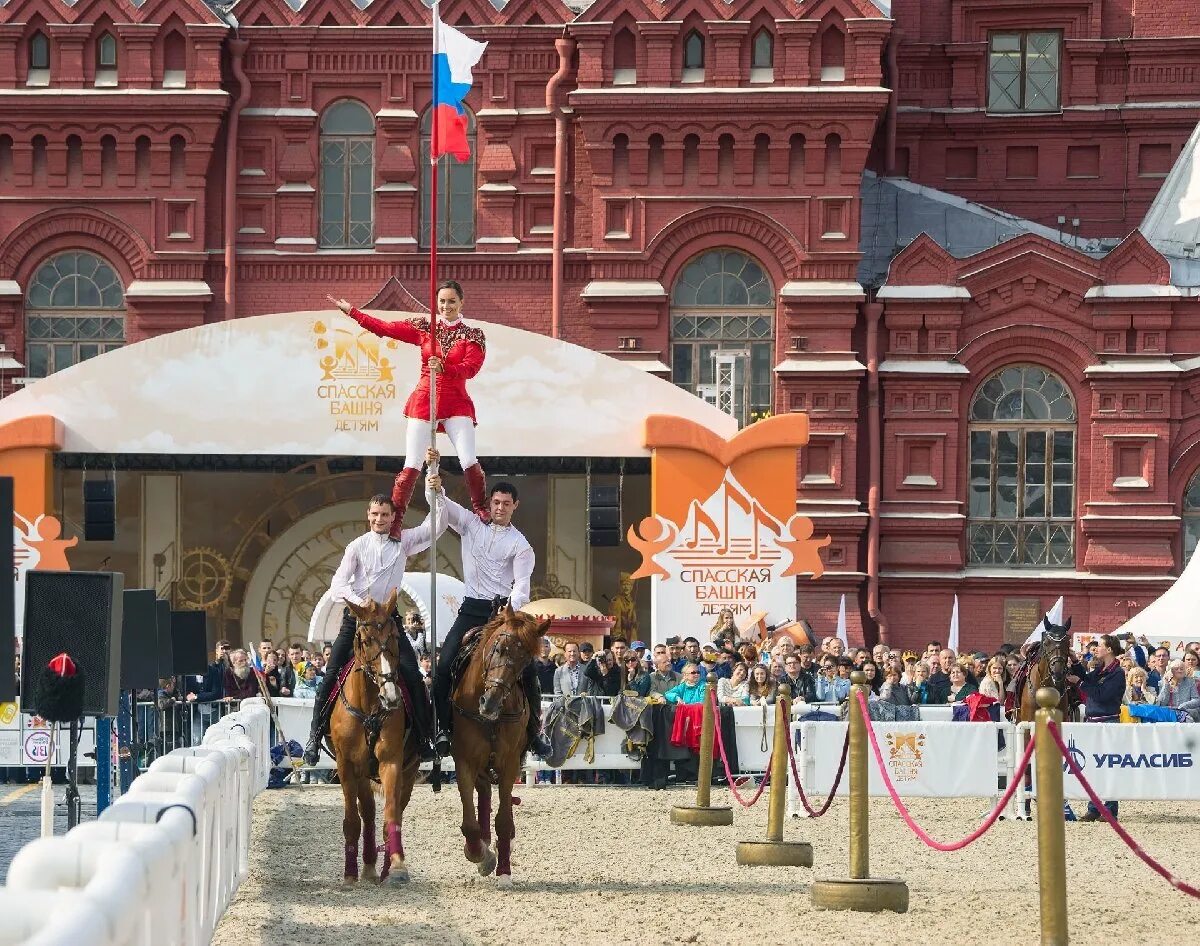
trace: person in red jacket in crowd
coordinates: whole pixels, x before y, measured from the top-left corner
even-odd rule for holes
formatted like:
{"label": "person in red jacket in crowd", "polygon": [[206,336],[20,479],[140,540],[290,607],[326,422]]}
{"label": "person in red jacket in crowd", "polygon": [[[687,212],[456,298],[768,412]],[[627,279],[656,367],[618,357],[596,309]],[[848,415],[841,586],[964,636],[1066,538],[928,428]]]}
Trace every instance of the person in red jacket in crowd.
{"label": "person in red jacket in crowd", "polygon": [[462,317],[463,290],[457,281],[447,280],[437,290],[438,317],[436,339],[431,335],[429,318],[415,318],[389,322],[364,313],[343,299],[327,298],[345,314],[372,333],[419,346],[422,360],[420,380],[405,404],[404,414],[410,421],[407,429],[404,467],[395,477],[391,498],[397,510],[390,537],[399,540],[404,515],[419,477],[426,449],[429,445],[426,425],[430,419],[430,373],[439,374],[436,411],[439,431],[448,435],[457,453],[470,494],[473,509],[484,523],[490,520],[486,491],[486,479],[475,452],[475,410],[465,384],[481,370],[486,354],[485,334],[477,327],[468,325]]}

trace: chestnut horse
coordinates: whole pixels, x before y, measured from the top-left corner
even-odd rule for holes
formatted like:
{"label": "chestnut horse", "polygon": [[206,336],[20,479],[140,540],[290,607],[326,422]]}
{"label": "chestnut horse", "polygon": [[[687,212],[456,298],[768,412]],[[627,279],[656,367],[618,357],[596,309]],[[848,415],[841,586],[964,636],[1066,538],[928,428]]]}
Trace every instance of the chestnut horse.
{"label": "chestnut horse", "polygon": [[[526,705],[520,675],[539,651],[541,639],[551,624],[507,607],[479,631],[481,635],[452,693],[454,720],[452,751],[463,812],[464,853],[484,877],[496,872],[498,886],[511,887],[511,842],[515,835],[513,786],[519,773],[527,739],[526,726],[531,708]],[[491,834],[492,784],[498,785],[499,804],[495,815],[496,851],[490,848]]]}
{"label": "chestnut horse", "polygon": [[1070,650],[1070,617],[1063,626],[1052,624],[1046,615],[1043,620],[1043,632],[1038,660],[1029,665],[1023,688],[1016,695],[1016,722],[1034,722],[1037,708],[1035,694],[1040,687],[1051,686],[1060,693],[1059,709],[1065,721],[1071,719],[1071,708],[1068,701],[1068,686],[1066,678],[1072,660]]}
{"label": "chestnut horse", "polygon": [[404,883],[410,878],[404,859],[401,824],[416,778],[419,762],[415,741],[406,736],[406,710],[397,675],[399,663],[398,630],[393,617],[398,592],[393,590],[384,604],[368,599],[365,606],[347,605],[357,621],[353,647],[354,663],[334,704],[330,724],[330,734],[344,798],[345,885],[358,881],[358,841],[363,838],[363,879],[376,880],[376,803],[372,783],[377,771],[384,808],[385,836],[385,861],[378,880]]}

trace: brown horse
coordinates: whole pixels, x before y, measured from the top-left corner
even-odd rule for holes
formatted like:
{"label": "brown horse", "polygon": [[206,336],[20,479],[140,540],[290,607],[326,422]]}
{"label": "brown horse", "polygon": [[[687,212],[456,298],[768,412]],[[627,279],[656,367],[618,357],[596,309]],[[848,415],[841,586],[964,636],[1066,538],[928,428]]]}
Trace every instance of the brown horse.
{"label": "brown horse", "polygon": [[1043,686],[1053,686],[1060,694],[1059,710],[1063,713],[1064,720],[1070,719],[1070,710],[1066,677],[1072,661],[1069,644],[1071,619],[1061,626],[1052,624],[1045,615],[1043,621],[1043,634],[1037,661],[1030,663],[1023,688],[1016,695],[1016,722],[1034,722],[1037,708],[1035,697],[1036,691]]}
{"label": "brown horse", "polygon": [[363,879],[376,879],[375,797],[372,784],[377,772],[384,806],[385,836],[385,861],[378,880],[401,884],[410,878],[405,863],[401,829],[403,814],[411,795],[420,762],[414,741],[406,738],[406,711],[396,674],[399,664],[398,629],[392,616],[398,593],[394,590],[382,605],[368,598],[366,606],[347,605],[355,617],[354,664],[333,707],[330,730],[344,802],[345,884],[358,881],[358,841],[363,837]]}
{"label": "brown horse", "polygon": [[[463,811],[464,854],[469,861],[478,865],[479,875],[488,876],[495,870],[500,887],[511,887],[511,843],[515,833],[512,787],[519,773],[526,744],[526,726],[531,708],[527,706],[520,683],[522,672],[540,650],[540,640],[550,625],[508,607],[479,631],[481,635],[451,695],[454,712],[452,752]],[[496,852],[490,848],[491,835],[492,783],[498,786],[499,804],[495,816]]]}

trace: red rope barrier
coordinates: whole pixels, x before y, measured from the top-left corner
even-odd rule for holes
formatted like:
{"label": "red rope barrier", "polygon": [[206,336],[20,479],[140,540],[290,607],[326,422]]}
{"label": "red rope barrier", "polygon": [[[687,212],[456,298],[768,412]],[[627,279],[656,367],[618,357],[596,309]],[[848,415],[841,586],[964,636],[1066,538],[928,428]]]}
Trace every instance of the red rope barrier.
{"label": "red rope barrier", "polygon": [[[882,777],[894,805],[904,821],[927,846],[942,852],[951,852],[963,849],[981,837],[995,822],[1014,794],[1019,780],[1015,774],[998,804],[977,829],[963,839],[953,842],[940,842],[933,838],[914,821],[898,794],[887,769],[870,718],[866,699],[862,692],[857,692],[858,702],[863,717],[870,743]],[[1032,757],[1035,742],[1031,739],[1015,772],[1022,773]]]}
{"label": "red rope barrier", "polygon": [[848,755],[849,728],[845,738],[838,769],[825,801],[819,810],[813,810],[805,794],[799,775],[790,737],[787,745],[792,776],[798,791],[801,803],[811,818],[818,818],[826,814],[835,796],[843,775]]}
{"label": "red rope barrier", "polygon": [[1051,721],[1049,725],[1050,733],[1069,768],[1070,773],[1075,777],[1083,788],[1093,806],[1124,842],[1149,868],[1162,877],[1174,888],[1194,898],[1200,898],[1200,889],[1180,880],[1167,868],[1148,854],[1128,833],[1099,798],[1064,744],[1059,726]]}
{"label": "red rope barrier", "polygon": [[729,789],[738,804],[746,808],[752,807],[760,798],[770,779],[771,771],[771,764],[773,760],[769,759],[767,768],[763,779],[753,797],[747,802],[740,794],[734,780],[734,776],[731,772],[724,745],[720,722],[719,708],[714,693],[713,700],[714,736],[724,768]]}

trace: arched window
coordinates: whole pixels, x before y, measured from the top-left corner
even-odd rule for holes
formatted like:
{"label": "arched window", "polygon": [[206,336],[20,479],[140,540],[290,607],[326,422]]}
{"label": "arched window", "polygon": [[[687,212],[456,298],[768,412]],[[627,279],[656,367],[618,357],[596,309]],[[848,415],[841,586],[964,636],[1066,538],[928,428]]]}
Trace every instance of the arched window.
{"label": "arched window", "polygon": [[105,187],[117,186],[117,152],[115,136],[105,134],[101,139],[101,185]]}
{"label": "arched window", "polygon": [[703,36],[699,31],[694,29],[686,35],[683,46],[682,82],[699,82],[704,80],[705,60],[705,45]]}
{"label": "arched window", "polygon": [[31,143],[32,149],[32,180],[35,185],[45,185],[47,181],[48,168],[47,161],[47,140],[45,136],[39,134],[34,136]]}
{"label": "arched window", "polygon": [[1188,483],[1183,499],[1182,517],[1184,526],[1183,541],[1183,564],[1185,568],[1200,542],[1200,471],[1197,471]]}
{"label": "arched window", "polygon": [[647,182],[649,186],[660,187],[664,184],[664,140],[662,135],[656,133],[651,135],[648,140],[647,161]]}
{"label": "arched window", "polygon": [[805,151],[806,141],[803,134],[796,133],[790,136],[789,143],[789,183],[795,185],[802,184],[804,180],[805,168]]}
{"label": "arched window", "polygon": [[821,37],[820,48],[821,59],[820,66],[820,78],[822,82],[843,82],[845,78],[845,34],[837,25],[831,24],[824,29]]}
{"label": "arched window", "polygon": [[628,185],[629,179],[628,136],[623,133],[619,133],[614,137],[613,146],[613,163],[612,182],[614,186],[623,187]]}
{"label": "arched window", "polygon": [[723,134],[718,137],[717,174],[717,181],[719,186],[729,187],[733,185],[734,179],[734,167],[735,157],[733,136],[729,134]]}
{"label": "arched window", "polygon": [[179,31],[174,29],[166,35],[163,44],[163,76],[162,87],[167,88],[184,88],[187,84],[187,46],[184,38]]}
{"label": "arched window", "polygon": [[148,136],[143,135],[137,137],[135,141],[135,182],[138,187],[148,187],[151,182],[151,144]]}
{"label": "arched window", "polygon": [[99,87],[111,87],[117,85],[118,75],[118,53],[116,40],[112,33],[106,31],[97,37],[95,45],[95,60],[96,64],[95,85]]}
{"label": "arched window", "polygon": [[[471,157],[465,163],[449,156],[441,158],[438,163],[438,247],[450,249],[473,249],[475,244],[476,180],[476,124],[474,114],[467,108],[468,130],[468,144]],[[432,129],[432,110],[427,110],[421,120],[421,146],[422,194],[429,194],[432,182],[432,167],[429,160]],[[430,244],[429,199],[421,199],[421,246],[427,248]]]}
{"label": "arched window", "polygon": [[970,411],[968,552],[970,565],[1074,567],[1075,504],[1074,500],[1076,411],[1070,392],[1058,376],[1036,365],[1016,365],[1003,368],[985,381],[974,396]]}
{"label": "arched window", "polygon": [[774,44],[773,35],[769,29],[763,27],[753,36],[751,54],[751,82],[772,82],[774,77],[773,62]]}
{"label": "arched window", "polygon": [[30,86],[48,86],[50,73],[50,47],[48,39],[44,33],[37,31],[30,36],[28,43],[28,62],[26,84]]}
{"label": "arched window", "polygon": [[637,80],[636,67],[636,40],[632,31],[627,28],[622,28],[616,34],[613,41],[613,85],[635,85]]}
{"label": "arched window", "polygon": [[743,425],[768,414],[772,406],[774,354],[774,297],[771,282],[761,265],[740,250],[716,249],[704,252],[690,261],[678,276],[672,290],[671,329],[672,380],[677,385],[697,395],[737,418]]}
{"label": "arched window", "polygon": [[170,140],[170,179],[172,186],[184,185],[186,178],[186,143],[183,135],[173,135]]}
{"label": "arched window", "polygon": [[61,254],[42,264],[31,281],[26,300],[26,370],[29,377],[40,378],[124,345],[124,305],[122,284],[112,267],[92,253],[74,251]]}
{"label": "arched window", "polygon": [[824,172],[824,184],[829,185],[835,185],[839,183],[841,171],[841,137],[836,134],[831,134],[826,137],[824,157],[825,161]]}
{"label": "arched window", "polygon": [[755,186],[764,186],[768,183],[770,167],[770,137],[766,134],[757,134],[754,141],[754,154],[753,177]]}
{"label": "arched window", "polygon": [[368,247],[373,245],[373,207],[375,132],[373,116],[363,104],[351,100],[342,100],[329,107],[322,116],[320,132],[320,244],[325,247]]}
{"label": "arched window", "polygon": [[694,134],[689,134],[684,137],[683,148],[683,163],[682,172],[684,184],[693,185],[698,183],[699,175],[699,137]]}
{"label": "arched window", "polygon": [[67,184],[71,187],[79,187],[83,181],[83,166],[82,143],[81,138],[77,135],[69,135],[66,142],[67,150]]}

